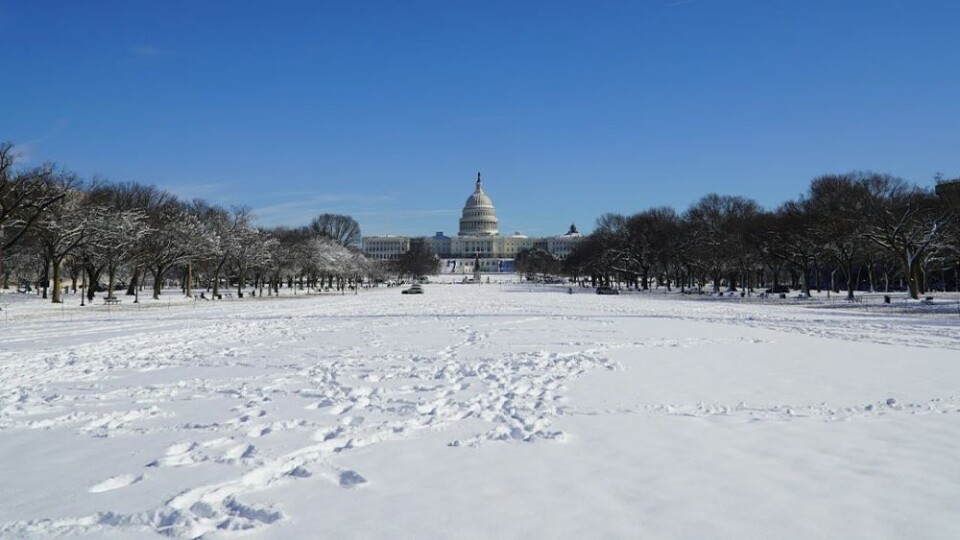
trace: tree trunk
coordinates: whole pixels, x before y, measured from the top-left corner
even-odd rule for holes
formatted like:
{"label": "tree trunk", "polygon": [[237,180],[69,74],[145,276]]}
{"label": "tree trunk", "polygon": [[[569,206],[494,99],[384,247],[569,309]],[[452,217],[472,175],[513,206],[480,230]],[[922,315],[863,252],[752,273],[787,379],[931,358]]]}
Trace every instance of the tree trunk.
{"label": "tree trunk", "polygon": [[108,277],[107,298],[114,298],[114,291],[116,272],[116,265],[112,264],[108,266]]}
{"label": "tree trunk", "polygon": [[214,298],[217,298],[219,294],[219,285],[221,270],[221,266],[217,266],[214,273],[212,288],[213,286],[212,294]]}
{"label": "tree trunk", "polygon": [[162,282],[161,276],[165,273],[163,267],[158,267],[151,270],[154,276],[153,293],[153,299],[159,300],[161,294]]}
{"label": "tree trunk", "polygon": [[926,265],[923,264],[922,261],[918,261],[917,266],[918,274],[917,279],[919,291],[920,294],[925,294],[929,291],[927,275],[927,270]]}
{"label": "tree trunk", "polygon": [[61,295],[60,276],[60,260],[56,259],[52,259],[52,303],[62,303]]}
{"label": "tree trunk", "polygon": [[738,277],[735,272],[731,272],[728,276],[728,292],[733,292],[737,291],[738,285]]}
{"label": "tree trunk", "polygon": [[919,273],[919,257],[914,257],[910,258],[909,253],[906,259],[905,271],[910,298],[915,299],[919,299],[920,292]]}
{"label": "tree trunk", "polygon": [[44,268],[42,278],[42,298],[47,300],[48,296],[49,278],[50,274],[49,265],[49,260],[44,260]]}
{"label": "tree trunk", "polygon": [[91,301],[94,299],[95,293],[93,284],[95,283],[98,276],[95,275],[95,270],[91,264],[85,269],[87,278],[85,285],[84,293],[89,301]]}
{"label": "tree trunk", "polygon": [[192,272],[192,262],[188,261],[186,269],[185,288],[185,296],[189,298],[192,297],[192,281],[193,277]]}
{"label": "tree trunk", "polygon": [[847,299],[851,301],[855,299],[854,292],[854,285],[855,287],[853,276],[852,263],[848,262],[846,266],[847,270]]}
{"label": "tree trunk", "polygon": [[126,293],[127,296],[132,296],[136,295],[136,290],[138,286],[141,272],[140,268],[136,267],[132,275],[130,283],[128,286]]}

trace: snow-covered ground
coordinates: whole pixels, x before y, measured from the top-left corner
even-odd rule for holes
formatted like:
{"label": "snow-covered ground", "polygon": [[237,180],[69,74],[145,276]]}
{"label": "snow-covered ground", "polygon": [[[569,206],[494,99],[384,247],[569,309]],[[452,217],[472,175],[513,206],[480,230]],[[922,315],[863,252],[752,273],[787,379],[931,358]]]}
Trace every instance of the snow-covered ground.
{"label": "snow-covered ground", "polygon": [[659,294],[604,296],[562,286],[427,284],[424,296],[401,295],[398,288],[364,291],[358,295],[321,295],[212,302],[162,299],[110,306],[47,305],[32,295],[3,295],[0,303],[0,537],[195,538],[519,538],[960,539],[960,320],[949,296],[935,309],[892,308],[809,302],[695,298]]}

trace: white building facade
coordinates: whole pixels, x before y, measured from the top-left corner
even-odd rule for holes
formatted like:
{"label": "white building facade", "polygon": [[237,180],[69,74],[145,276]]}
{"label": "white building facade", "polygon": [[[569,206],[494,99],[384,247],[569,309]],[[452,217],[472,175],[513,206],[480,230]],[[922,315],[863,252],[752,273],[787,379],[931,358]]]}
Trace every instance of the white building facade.
{"label": "white building facade", "polygon": [[363,237],[363,251],[368,257],[385,260],[393,259],[409,250],[412,241],[424,241],[441,260],[441,273],[472,273],[478,261],[482,272],[513,272],[513,259],[521,250],[538,248],[543,249],[562,259],[569,255],[573,248],[583,237],[573,225],[566,234],[550,237],[534,238],[519,234],[500,236],[499,223],[492,200],[483,190],[481,177],[478,173],[474,192],[467,199],[462,212],[457,236],[449,237],[440,232],[428,237],[386,236]]}

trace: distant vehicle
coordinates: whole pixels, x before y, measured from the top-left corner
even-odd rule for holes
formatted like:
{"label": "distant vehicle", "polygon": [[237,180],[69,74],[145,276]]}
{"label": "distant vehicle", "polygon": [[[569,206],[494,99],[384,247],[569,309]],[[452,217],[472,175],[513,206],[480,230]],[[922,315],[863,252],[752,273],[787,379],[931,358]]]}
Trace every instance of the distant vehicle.
{"label": "distant vehicle", "polygon": [[616,295],[620,294],[620,290],[605,286],[601,286],[596,288],[596,293],[603,295]]}
{"label": "distant vehicle", "polygon": [[401,291],[402,294],[423,294],[423,287],[419,284],[415,283],[408,288]]}
{"label": "distant vehicle", "polygon": [[[108,288],[108,283],[101,282],[96,284],[91,287],[95,292],[107,292]],[[114,284],[114,291],[120,290],[126,288],[126,283],[122,280],[116,280]]]}

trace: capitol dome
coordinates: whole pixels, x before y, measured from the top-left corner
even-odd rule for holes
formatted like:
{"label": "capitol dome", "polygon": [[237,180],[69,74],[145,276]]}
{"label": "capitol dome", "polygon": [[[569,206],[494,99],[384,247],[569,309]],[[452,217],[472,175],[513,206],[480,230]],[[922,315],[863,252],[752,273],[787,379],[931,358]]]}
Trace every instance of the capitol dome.
{"label": "capitol dome", "polygon": [[495,236],[499,235],[498,226],[498,221],[491,198],[483,192],[481,176],[478,171],[475,191],[467,198],[460,221],[459,236]]}

